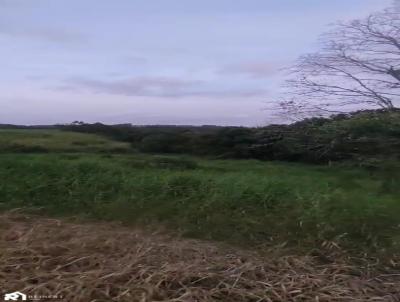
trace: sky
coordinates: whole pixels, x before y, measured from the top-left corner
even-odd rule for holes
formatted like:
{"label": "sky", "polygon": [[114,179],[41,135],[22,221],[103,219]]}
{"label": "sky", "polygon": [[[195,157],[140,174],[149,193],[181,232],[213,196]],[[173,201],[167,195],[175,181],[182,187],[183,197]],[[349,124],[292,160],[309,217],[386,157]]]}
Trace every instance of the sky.
{"label": "sky", "polygon": [[259,126],[283,121],[268,107],[278,96],[285,73],[281,70],[293,63],[299,55],[318,49],[318,36],[329,28],[336,21],[360,18],[391,5],[390,0],[206,0],[0,0],[0,123],[27,124],[44,124],[69,123],[75,120],[89,122],[146,124],[227,125]]}

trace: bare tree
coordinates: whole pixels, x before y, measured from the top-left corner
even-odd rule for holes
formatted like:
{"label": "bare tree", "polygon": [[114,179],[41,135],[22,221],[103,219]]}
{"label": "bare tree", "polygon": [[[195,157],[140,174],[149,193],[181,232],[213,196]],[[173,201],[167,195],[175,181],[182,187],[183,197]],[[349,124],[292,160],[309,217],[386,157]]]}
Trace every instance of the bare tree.
{"label": "bare tree", "polygon": [[300,57],[297,63],[291,69],[291,77],[286,81],[287,94],[284,100],[280,103],[280,107],[291,114],[314,114],[324,112],[332,113],[363,107],[378,107],[388,109],[393,109],[400,98],[400,7],[395,5],[391,8],[379,13],[373,14],[364,19],[338,24],[333,31],[324,34],[321,38],[322,48],[320,52]]}

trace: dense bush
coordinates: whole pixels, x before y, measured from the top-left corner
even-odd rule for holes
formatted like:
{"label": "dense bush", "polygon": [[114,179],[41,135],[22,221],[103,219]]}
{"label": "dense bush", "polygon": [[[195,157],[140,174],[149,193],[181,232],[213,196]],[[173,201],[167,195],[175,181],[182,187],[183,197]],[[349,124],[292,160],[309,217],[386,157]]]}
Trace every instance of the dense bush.
{"label": "dense bush", "polygon": [[257,128],[204,126],[200,127],[184,126],[132,126],[122,125],[108,126],[100,124],[84,124],[65,126],[64,129],[74,131],[103,134],[118,140],[128,142],[139,151],[151,153],[181,153],[199,155],[215,156],[219,158],[252,158],[268,160],[302,161],[306,162],[323,163],[341,160],[356,160],[361,162],[374,158],[388,157],[395,158],[400,154],[400,111],[368,110],[345,114],[336,115],[329,118],[311,118],[289,125],[273,125]]}

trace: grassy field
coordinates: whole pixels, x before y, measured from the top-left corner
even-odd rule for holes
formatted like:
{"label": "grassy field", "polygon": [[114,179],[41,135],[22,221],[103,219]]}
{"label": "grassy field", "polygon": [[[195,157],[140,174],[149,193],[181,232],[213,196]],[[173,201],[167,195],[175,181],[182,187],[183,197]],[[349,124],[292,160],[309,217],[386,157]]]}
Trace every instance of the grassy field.
{"label": "grassy field", "polygon": [[68,132],[56,130],[4,130],[0,129],[0,152],[23,152],[27,153],[44,152],[124,152],[130,150],[130,144],[112,141],[97,135],[87,134],[83,134],[72,132]]}
{"label": "grassy field", "polygon": [[[163,226],[190,237],[223,241],[245,246],[260,247],[267,245],[285,244],[294,248],[308,249],[324,245],[338,245],[349,249],[390,252],[400,251],[400,170],[390,166],[374,171],[346,166],[334,167],[250,160],[209,160],[181,157],[134,154],[89,154],[87,150],[106,151],[125,146],[92,135],[39,131],[1,131],[0,136],[1,144],[17,143],[32,146],[41,146],[56,153],[31,154],[4,153],[0,154],[0,206],[2,210],[22,207],[39,208],[48,215],[77,215],[85,218],[122,221],[131,224]],[[72,146],[79,148],[73,150],[87,153],[67,153]],[[81,150],[78,142],[85,142],[85,146]]]}
{"label": "grassy field", "polygon": [[77,215],[87,218],[122,221],[127,223],[146,225],[162,225],[190,237],[218,240],[249,246],[284,244],[298,248],[309,248],[324,244],[338,244],[348,248],[378,251],[394,251],[400,249],[400,171],[394,162],[373,171],[344,165],[331,167],[279,162],[263,162],[255,160],[210,160],[185,157],[150,155],[130,152],[129,145],[108,140],[100,136],[49,130],[1,130],[0,135],[0,171],[0,207],[4,210],[20,207],[40,208],[45,213],[52,215]]}

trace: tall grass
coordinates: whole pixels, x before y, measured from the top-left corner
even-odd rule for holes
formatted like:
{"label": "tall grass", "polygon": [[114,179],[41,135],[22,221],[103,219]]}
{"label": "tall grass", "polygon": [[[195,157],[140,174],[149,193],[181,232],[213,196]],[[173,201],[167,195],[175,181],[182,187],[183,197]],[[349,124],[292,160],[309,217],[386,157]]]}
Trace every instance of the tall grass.
{"label": "tall grass", "polygon": [[78,215],[90,218],[122,221],[128,223],[146,225],[163,225],[192,237],[223,241],[250,246],[285,243],[292,247],[311,248],[329,240],[345,247],[371,251],[400,250],[400,184],[397,170],[388,175],[380,171],[370,172],[358,168],[317,166],[253,161],[213,161],[171,157],[156,157],[140,155],[104,155],[38,154],[10,155],[2,154],[0,158],[0,196],[1,208],[30,207],[41,208],[49,215]]}

